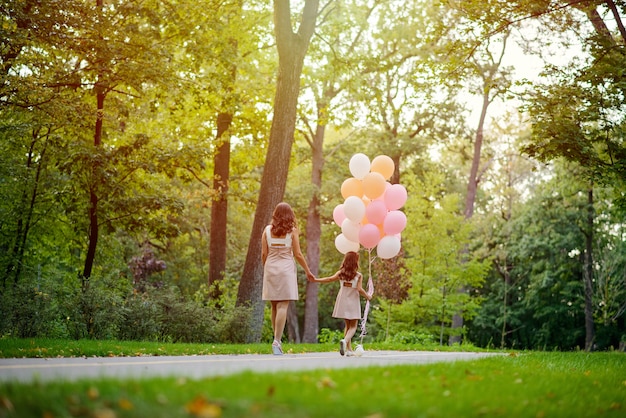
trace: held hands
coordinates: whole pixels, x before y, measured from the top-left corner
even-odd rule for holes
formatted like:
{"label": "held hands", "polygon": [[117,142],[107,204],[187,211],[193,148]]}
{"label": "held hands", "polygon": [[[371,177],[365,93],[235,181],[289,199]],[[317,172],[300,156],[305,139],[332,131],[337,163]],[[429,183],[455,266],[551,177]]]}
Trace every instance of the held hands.
{"label": "held hands", "polygon": [[306,275],[307,275],[307,281],[311,282],[315,282],[316,281],[316,277],[309,271]]}

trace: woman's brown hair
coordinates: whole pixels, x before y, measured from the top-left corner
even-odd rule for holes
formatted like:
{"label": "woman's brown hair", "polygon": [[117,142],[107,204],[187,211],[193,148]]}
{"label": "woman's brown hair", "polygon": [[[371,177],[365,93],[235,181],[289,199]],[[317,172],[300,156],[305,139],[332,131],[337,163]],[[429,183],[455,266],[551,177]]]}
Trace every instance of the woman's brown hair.
{"label": "woman's brown hair", "polygon": [[347,252],[344,257],[340,270],[339,277],[340,280],[349,281],[353,279],[358,271],[359,265],[359,254],[355,252]]}
{"label": "woman's brown hair", "polygon": [[277,237],[281,237],[286,235],[291,232],[297,225],[296,218],[294,213],[290,205],[284,202],[277,204],[274,210],[272,217],[272,234]]}

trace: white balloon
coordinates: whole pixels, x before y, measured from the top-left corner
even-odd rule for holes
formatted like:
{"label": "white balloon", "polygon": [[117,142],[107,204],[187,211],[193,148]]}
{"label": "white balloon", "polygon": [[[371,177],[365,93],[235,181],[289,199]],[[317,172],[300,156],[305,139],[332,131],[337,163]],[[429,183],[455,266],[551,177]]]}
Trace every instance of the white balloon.
{"label": "white balloon", "polygon": [[366,155],[361,153],[357,153],[352,156],[349,163],[349,168],[351,173],[355,178],[360,180],[364,178],[368,174],[370,170],[370,160]]}
{"label": "white balloon", "polygon": [[397,236],[385,235],[379,242],[377,246],[377,255],[382,259],[389,259],[395,257],[399,252],[401,248],[401,244],[400,240]]}
{"label": "white balloon", "polygon": [[343,235],[349,240],[355,242],[359,242],[359,238],[360,224],[349,219],[345,219],[342,223],[341,227]]}
{"label": "white balloon", "polygon": [[335,239],[335,245],[337,249],[340,253],[345,254],[348,252],[358,252],[361,245],[357,242],[353,242],[347,239],[343,234],[339,234]]}
{"label": "white balloon", "polygon": [[361,198],[354,196],[350,196],[345,200],[344,205],[344,213],[347,218],[356,223],[360,223],[364,217],[366,208]]}

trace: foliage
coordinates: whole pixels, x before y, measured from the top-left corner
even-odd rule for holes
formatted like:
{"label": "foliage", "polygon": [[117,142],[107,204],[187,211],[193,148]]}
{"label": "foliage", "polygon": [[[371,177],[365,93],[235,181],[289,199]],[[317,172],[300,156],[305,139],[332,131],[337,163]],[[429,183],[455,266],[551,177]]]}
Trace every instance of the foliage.
{"label": "foliage", "polygon": [[328,328],[322,328],[318,335],[318,342],[321,344],[338,344],[344,335],[342,331],[338,330],[331,330]]}
{"label": "foliage", "polygon": [[396,342],[404,344],[429,345],[435,342],[435,338],[434,338],[432,333],[426,332],[405,331],[403,332],[394,333],[392,338],[392,342]]}
{"label": "foliage", "polygon": [[[580,184],[572,174],[570,165],[562,165],[556,170],[558,175],[544,183],[533,198],[519,207],[520,213],[501,227],[500,232],[493,236],[489,245],[499,248],[507,265],[493,271],[488,280],[484,294],[487,298],[470,328],[470,338],[479,345],[496,344],[502,341],[505,346],[524,348],[553,348],[562,349],[584,346],[583,309],[582,259],[584,250],[583,226],[586,216],[586,198]],[[606,278],[614,274],[613,263],[600,262],[610,253],[613,262],[619,265],[625,259],[621,245],[614,245],[615,239],[621,241],[620,227],[608,219],[599,222],[595,236],[596,245],[603,250],[596,252],[604,258],[596,260],[596,301],[594,311],[598,318],[604,315],[601,290]],[[597,349],[617,348],[619,344],[619,333],[611,335],[604,329],[603,337],[597,340]],[[613,307],[606,309],[617,313],[621,304],[609,296],[604,303]],[[616,330],[624,319],[621,315],[611,320]],[[502,275],[505,270],[509,276],[510,283],[505,285]],[[619,285],[611,291],[611,295],[620,295]],[[603,202],[602,193],[598,193],[598,201]],[[502,321],[506,318],[506,329]]]}
{"label": "foliage", "polygon": [[474,297],[475,292],[459,293],[455,290],[461,287],[472,289],[480,287],[488,269],[488,263],[474,258],[464,250],[469,242],[470,225],[465,222],[459,212],[460,208],[457,196],[442,193],[442,178],[435,174],[427,173],[426,181],[421,181],[413,176],[404,177],[410,195],[415,196],[406,205],[406,213],[409,220],[405,235],[413,238],[404,242],[407,269],[411,272],[411,287],[408,293],[408,298],[396,307],[389,303],[381,303],[381,309],[374,312],[373,316],[380,326],[385,323],[386,337],[401,331],[410,331],[416,327],[429,328],[433,336],[438,336],[442,344],[453,314],[462,310],[468,319],[475,313],[480,301]]}

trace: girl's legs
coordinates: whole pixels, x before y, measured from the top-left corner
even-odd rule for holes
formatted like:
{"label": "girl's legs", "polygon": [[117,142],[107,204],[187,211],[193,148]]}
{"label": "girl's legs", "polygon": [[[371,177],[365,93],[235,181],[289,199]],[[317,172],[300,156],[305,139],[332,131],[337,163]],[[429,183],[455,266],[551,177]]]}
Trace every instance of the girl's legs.
{"label": "girl's legs", "polygon": [[351,340],[355,334],[357,329],[358,321],[357,319],[347,319],[345,320],[346,326],[344,336],[346,343],[347,349],[348,351],[352,351],[352,347]]}

